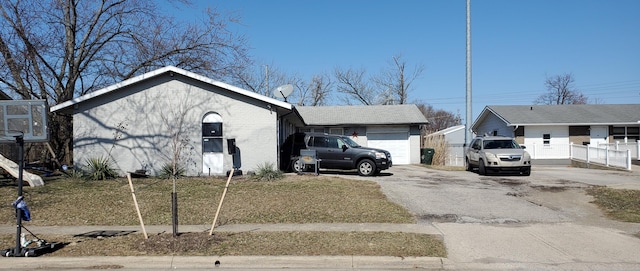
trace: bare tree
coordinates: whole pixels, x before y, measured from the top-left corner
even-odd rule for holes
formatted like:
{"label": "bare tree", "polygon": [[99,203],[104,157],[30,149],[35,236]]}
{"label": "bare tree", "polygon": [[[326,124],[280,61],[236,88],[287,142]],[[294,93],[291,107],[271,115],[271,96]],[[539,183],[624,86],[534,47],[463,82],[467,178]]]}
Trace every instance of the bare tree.
{"label": "bare tree", "polygon": [[419,109],[427,119],[429,121],[429,125],[425,128],[424,133],[431,133],[457,125],[459,125],[462,123],[459,114],[455,114],[451,112],[440,109],[436,109],[431,105],[425,104],[418,104]]}
{"label": "bare tree", "polygon": [[335,68],[334,72],[334,76],[337,82],[336,88],[337,92],[345,94],[344,101],[348,104],[352,103],[350,98],[354,98],[359,102],[365,105],[372,105],[377,104],[376,100],[378,97],[379,92],[375,91],[370,85],[368,81],[365,77],[365,69],[356,70],[349,68],[351,69],[344,70],[340,68]]}
{"label": "bare tree", "polygon": [[240,87],[271,98],[278,97],[274,95],[273,90],[279,86],[290,83],[296,80],[295,77],[288,76],[288,75],[281,71],[279,67],[273,64],[268,65],[254,66],[251,68],[237,69],[233,75],[232,82]]}
{"label": "bare tree", "polygon": [[[233,35],[228,28],[228,24],[236,22],[238,18],[224,17],[212,10],[207,10],[207,19],[200,23],[177,22],[172,18],[163,14],[153,1],[129,0],[108,0],[94,1],[60,0],[26,1],[9,0],[0,2],[0,54],[0,85],[10,96],[21,99],[45,99],[51,104],[58,104],[100,88],[166,65],[173,65],[219,79],[231,76],[249,62],[244,38]],[[57,155],[70,162],[72,130],[72,118],[67,115],[50,116],[51,143]]]}
{"label": "bare tree", "polygon": [[212,102],[210,98],[201,99],[203,98],[194,99],[193,91],[189,86],[173,94],[171,99],[173,103],[165,102],[168,100],[164,93],[157,96],[153,99],[160,102],[155,105],[163,108],[158,115],[161,124],[159,128],[162,135],[166,136],[168,141],[169,151],[162,151],[162,155],[167,159],[167,163],[162,166],[162,174],[168,174],[172,181],[172,214],[173,236],[177,236],[178,217],[177,190],[177,178],[183,176],[188,169],[197,167],[196,163],[193,159],[196,147],[196,143],[192,139],[194,134],[200,135],[202,123],[193,121],[194,118],[198,117],[202,109]]}
{"label": "bare tree", "polygon": [[393,57],[387,69],[382,72],[379,76],[374,78],[373,80],[380,90],[382,90],[383,95],[382,104],[403,104],[407,103],[409,94],[412,89],[414,81],[419,78],[424,70],[424,65],[417,65],[410,70],[408,70],[406,61],[402,59],[401,54]]}
{"label": "bare tree", "polygon": [[324,74],[320,74],[318,75],[314,75],[309,83],[300,80],[294,84],[296,90],[299,97],[296,104],[302,106],[317,106],[326,105],[328,102],[329,96],[331,92],[331,88],[333,84],[330,79],[328,75]]}
{"label": "bare tree", "polygon": [[534,102],[537,104],[556,105],[573,104],[587,104],[588,99],[583,93],[573,86],[575,80],[572,73],[567,73],[562,75],[558,75],[546,78],[545,85],[547,92],[539,96]]}

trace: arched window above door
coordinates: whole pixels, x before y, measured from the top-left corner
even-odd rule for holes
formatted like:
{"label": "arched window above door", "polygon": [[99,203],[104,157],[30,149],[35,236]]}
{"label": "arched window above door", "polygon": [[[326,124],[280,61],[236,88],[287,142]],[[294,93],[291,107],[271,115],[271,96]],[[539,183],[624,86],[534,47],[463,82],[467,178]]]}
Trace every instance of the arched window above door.
{"label": "arched window above door", "polygon": [[204,153],[210,152],[214,152],[219,153],[223,152],[222,140],[223,134],[223,124],[222,119],[220,115],[216,113],[209,113],[204,116],[202,123],[203,150]]}

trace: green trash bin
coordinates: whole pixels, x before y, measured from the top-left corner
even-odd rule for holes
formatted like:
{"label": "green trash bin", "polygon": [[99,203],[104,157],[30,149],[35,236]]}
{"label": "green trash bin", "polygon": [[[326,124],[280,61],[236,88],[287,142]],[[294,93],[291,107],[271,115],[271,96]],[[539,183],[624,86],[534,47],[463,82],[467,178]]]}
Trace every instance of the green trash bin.
{"label": "green trash bin", "polygon": [[421,163],[424,164],[431,165],[435,151],[435,149],[431,148],[425,148],[421,149]]}

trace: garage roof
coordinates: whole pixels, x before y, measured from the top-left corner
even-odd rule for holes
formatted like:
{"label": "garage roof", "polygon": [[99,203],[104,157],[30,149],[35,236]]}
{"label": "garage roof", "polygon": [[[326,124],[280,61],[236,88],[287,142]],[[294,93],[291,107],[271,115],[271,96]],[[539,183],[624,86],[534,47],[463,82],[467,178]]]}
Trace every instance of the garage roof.
{"label": "garage roof", "polygon": [[387,125],[392,124],[417,125],[428,124],[428,121],[415,104],[403,104],[401,105],[381,105],[359,106],[302,106],[296,108],[304,120],[307,125],[312,126],[363,125]]}

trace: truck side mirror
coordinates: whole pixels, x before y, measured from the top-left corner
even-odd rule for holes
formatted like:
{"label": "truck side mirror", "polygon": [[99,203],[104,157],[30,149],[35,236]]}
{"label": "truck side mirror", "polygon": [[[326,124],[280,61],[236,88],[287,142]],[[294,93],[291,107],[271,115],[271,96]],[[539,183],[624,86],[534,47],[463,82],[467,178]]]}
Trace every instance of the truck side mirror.
{"label": "truck side mirror", "polygon": [[342,145],[342,148],[343,152],[347,150],[348,149],[347,145]]}

